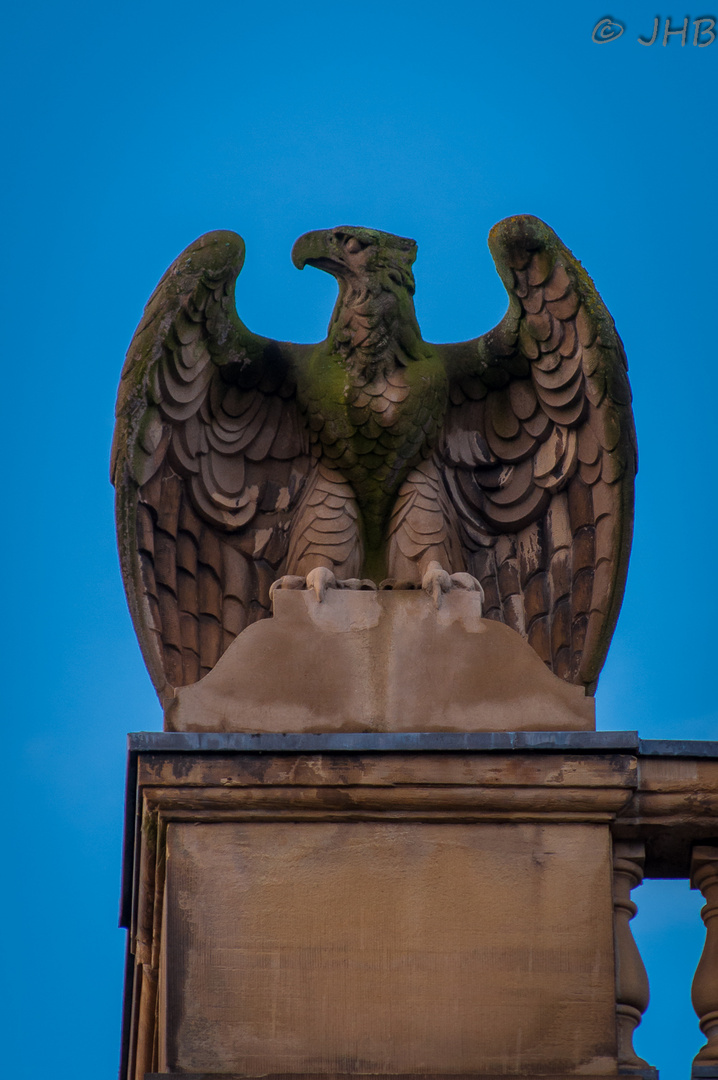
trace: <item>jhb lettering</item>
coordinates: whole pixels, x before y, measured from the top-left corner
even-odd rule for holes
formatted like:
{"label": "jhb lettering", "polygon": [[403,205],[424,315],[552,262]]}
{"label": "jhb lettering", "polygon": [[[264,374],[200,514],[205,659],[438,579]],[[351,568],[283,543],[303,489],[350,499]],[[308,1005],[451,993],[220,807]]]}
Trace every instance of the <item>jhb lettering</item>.
{"label": "jhb lettering", "polygon": [[[675,39],[679,39],[682,48],[688,44],[700,48],[709,47],[716,39],[716,17],[706,15],[693,19],[687,15],[681,23],[674,25],[670,17],[655,16],[651,35],[637,37],[638,44],[648,47],[658,44],[665,47]],[[617,40],[625,33],[625,24],[610,17],[605,17],[598,21],[592,31],[592,41],[597,44],[606,44]]]}
{"label": "jhb lettering", "polygon": [[[681,48],[688,44],[690,17],[685,17],[682,24],[676,27],[672,26],[670,17],[665,18],[662,38],[660,32],[661,17],[657,16],[654,20],[652,35],[648,38],[638,37],[638,42],[642,45],[648,47],[660,42],[665,48],[672,38],[680,37]],[[716,23],[716,18],[705,16],[693,20],[693,31],[691,44],[700,48],[705,47],[713,43],[716,37],[714,30]]]}

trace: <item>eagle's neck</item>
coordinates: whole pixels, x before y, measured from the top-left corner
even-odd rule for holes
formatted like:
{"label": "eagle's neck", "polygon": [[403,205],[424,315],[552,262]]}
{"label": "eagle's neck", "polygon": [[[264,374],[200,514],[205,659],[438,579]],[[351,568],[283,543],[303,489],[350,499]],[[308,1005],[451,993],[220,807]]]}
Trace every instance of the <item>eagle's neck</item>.
{"label": "eagle's neck", "polygon": [[339,295],[330,324],[328,338],[332,351],[340,360],[352,378],[361,382],[370,382],[380,375],[385,375],[419,357],[415,347],[421,339],[411,296],[407,290],[388,288],[375,279],[363,278],[341,279]]}

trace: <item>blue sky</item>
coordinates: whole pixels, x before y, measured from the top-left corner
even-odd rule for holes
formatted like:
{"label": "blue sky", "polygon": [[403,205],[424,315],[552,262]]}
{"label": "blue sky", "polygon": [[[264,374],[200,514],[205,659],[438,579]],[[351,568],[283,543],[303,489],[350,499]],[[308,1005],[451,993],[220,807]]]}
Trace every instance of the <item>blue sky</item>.
{"label": "blue sky", "polygon": [[[295,271],[288,256],[295,237],[310,229],[355,223],[414,237],[419,245],[416,307],[426,339],[463,340],[489,329],[502,316],[506,299],[485,244],[490,226],[511,213],[530,212],[546,220],[588,268],[614,317],[629,357],[641,458],[634,551],[623,611],[597,696],[600,729],[636,728],[647,738],[718,738],[714,652],[716,489],[713,459],[715,385],[714,300],[717,43],[701,49],[672,38],[667,47],[638,44],[654,30],[655,4],[623,0],[610,11],[584,4],[405,3],[217,3],[16,5],[4,15],[5,247],[5,441],[6,691],[9,753],[3,951],[9,969],[3,1071],[22,1080],[49,1068],[55,1078],[112,1078],[117,1070],[124,935],[116,929],[126,731],[159,729],[162,718],[135,643],[117,566],[108,465],[115,391],[125,350],[146,300],[164,269],[189,242],[208,229],[233,228],[246,238],[247,258],[237,291],[239,313],[252,330],[303,342],[323,338],[336,287],[328,275]],[[633,894],[641,909],[634,924],[651,976],[653,998],[636,1044],[667,1080],[683,1078],[701,1041],[688,993],[701,945],[700,900],[684,882],[651,882]],[[591,42],[592,27],[607,13],[625,24],[625,34],[606,45]]]}

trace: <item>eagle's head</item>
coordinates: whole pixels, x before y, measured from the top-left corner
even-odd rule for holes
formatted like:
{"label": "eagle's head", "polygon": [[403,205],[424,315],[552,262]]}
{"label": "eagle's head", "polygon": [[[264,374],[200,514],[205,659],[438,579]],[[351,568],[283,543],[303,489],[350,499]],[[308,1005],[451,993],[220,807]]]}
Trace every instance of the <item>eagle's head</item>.
{"label": "eagle's head", "polygon": [[384,232],[360,227],[342,226],[337,228],[306,233],[297,240],[292,251],[292,261],[301,270],[307,264],[327,271],[337,278],[340,285],[368,286],[393,291],[404,289],[413,295],[415,288],[412,265],[416,257],[417,246],[415,241]]}

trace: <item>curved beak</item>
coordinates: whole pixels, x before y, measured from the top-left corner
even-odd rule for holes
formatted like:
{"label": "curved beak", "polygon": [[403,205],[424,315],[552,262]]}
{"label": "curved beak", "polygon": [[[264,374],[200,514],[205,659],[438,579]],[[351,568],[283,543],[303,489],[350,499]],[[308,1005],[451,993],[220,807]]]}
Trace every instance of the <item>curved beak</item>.
{"label": "curved beak", "polygon": [[317,230],[303,235],[294,244],[291,255],[293,263],[299,269],[303,269],[307,264],[327,271],[335,275],[347,272],[346,265],[341,257],[340,245],[333,230]]}

